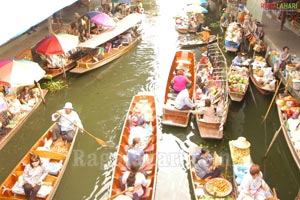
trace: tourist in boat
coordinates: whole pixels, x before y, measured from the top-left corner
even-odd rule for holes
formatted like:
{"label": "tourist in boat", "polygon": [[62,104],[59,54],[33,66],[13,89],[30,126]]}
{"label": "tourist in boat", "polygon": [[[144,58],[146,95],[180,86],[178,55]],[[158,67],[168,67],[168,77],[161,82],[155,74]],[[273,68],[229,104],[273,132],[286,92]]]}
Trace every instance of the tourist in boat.
{"label": "tourist in boat", "polygon": [[273,197],[270,193],[267,185],[263,178],[262,172],[260,170],[260,166],[256,164],[254,164],[249,168],[249,173],[245,175],[238,189],[239,193],[237,200],[263,200],[269,197]]}
{"label": "tourist in boat", "polygon": [[37,88],[30,88],[29,86],[25,86],[21,92],[18,98],[21,103],[23,104],[27,104],[31,106],[32,106],[36,103],[38,102],[39,91],[38,93]]}
{"label": "tourist in boat", "polygon": [[134,126],[130,128],[130,132],[128,140],[128,144],[131,145],[133,144],[133,139],[137,137],[139,137],[141,140],[141,148],[144,149],[145,149],[151,140],[152,132],[152,127],[147,126],[146,128],[146,123],[144,119],[140,119],[137,126]]}
{"label": "tourist in boat", "polygon": [[243,60],[241,52],[238,52],[236,57],[232,60],[232,65],[237,66],[242,66]]}
{"label": "tourist in boat", "polygon": [[216,119],[216,114],[214,106],[211,104],[211,100],[208,98],[207,97],[204,101],[204,107],[200,107],[197,111],[197,114],[202,115],[203,115],[202,119],[205,121],[210,122],[214,122],[218,121]]}
{"label": "tourist in boat", "polygon": [[287,63],[288,64],[291,63],[291,54],[289,52],[289,47],[285,46],[284,48],[283,46],[283,51],[280,55],[280,62],[279,67],[282,72],[285,68]]}
{"label": "tourist in boat", "polygon": [[122,191],[132,188],[132,191],[125,192],[126,195],[130,197],[134,200],[139,200],[140,198],[144,193],[146,189],[146,187],[148,187],[150,183],[146,178],[146,177],[144,174],[144,173],[138,171],[140,167],[139,163],[135,161],[131,164],[130,171],[123,172],[125,173],[120,177],[119,181]]}
{"label": "tourist in boat", "polygon": [[129,121],[130,127],[134,126],[138,126],[138,123],[140,119],[141,121],[144,117],[139,108],[135,106],[132,113],[129,117]]}
{"label": "tourist in boat", "polygon": [[184,71],[185,70],[180,69],[178,70],[177,70],[176,74],[172,80],[171,81],[171,86],[172,92],[178,93],[184,89],[185,89],[187,84],[191,84],[191,81],[185,76]]}
{"label": "tourist in boat", "polygon": [[74,138],[76,126],[83,130],[83,126],[79,117],[77,113],[73,109],[72,103],[68,102],[67,102],[63,108],[52,114],[52,121],[54,121],[59,120],[58,124],[55,125],[52,130],[52,140],[55,141],[61,136],[63,140],[68,142],[72,142],[73,138]]}
{"label": "tourist in boat", "polygon": [[42,163],[39,156],[32,154],[30,158],[30,163],[26,165],[24,170],[23,177],[24,184],[23,186],[26,198],[26,200],[33,200],[36,198],[37,194],[41,187],[42,182],[48,174],[48,172]]}
{"label": "tourist in boat", "polygon": [[128,168],[130,168],[130,167],[134,161],[138,162],[138,164],[142,167],[144,166],[147,160],[148,156],[148,154],[144,154],[144,151],[142,147],[140,146],[142,145],[141,138],[139,137],[135,137],[134,139],[133,137],[132,143],[128,148],[126,151],[127,153],[127,155],[124,155],[123,158]]}
{"label": "tourist in boat", "polygon": [[206,27],[202,27],[202,31],[198,33],[198,32],[196,33],[202,36],[202,41],[204,42],[208,42],[210,37],[210,31],[211,31],[208,26],[204,26]]}
{"label": "tourist in boat", "polygon": [[212,156],[211,155],[209,150],[204,148],[202,148],[199,154],[195,157],[194,162],[195,160],[195,171],[198,178],[201,179],[212,178],[220,176],[221,172],[221,168],[217,167]]}
{"label": "tourist in boat", "polygon": [[177,96],[175,100],[175,108],[181,110],[190,110],[194,108],[195,106],[193,102],[190,98],[189,96],[189,92],[188,90],[193,86],[190,84],[186,84],[186,88],[181,91]]}

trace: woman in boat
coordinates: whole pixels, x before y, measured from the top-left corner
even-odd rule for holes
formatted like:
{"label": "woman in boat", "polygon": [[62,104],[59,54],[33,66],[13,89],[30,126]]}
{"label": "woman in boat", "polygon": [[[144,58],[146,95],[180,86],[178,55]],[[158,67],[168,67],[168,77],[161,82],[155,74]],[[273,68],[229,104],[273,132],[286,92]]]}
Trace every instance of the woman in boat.
{"label": "woman in boat", "polygon": [[263,200],[269,197],[273,197],[270,193],[267,185],[263,178],[262,173],[260,170],[260,166],[256,164],[253,164],[250,168],[249,173],[245,175],[243,179],[241,184],[238,189],[239,193],[237,200]]}
{"label": "woman in boat", "polygon": [[139,108],[135,106],[132,113],[129,117],[129,121],[130,127],[134,126],[138,126],[138,123],[140,119],[141,121],[144,117]]}
{"label": "woman in boat", "polygon": [[124,155],[123,158],[128,168],[130,168],[132,164],[134,161],[138,162],[138,163],[141,167],[142,168],[146,162],[148,157],[148,155],[143,153],[145,152],[144,151],[141,146],[142,145],[141,138],[139,137],[135,137],[134,139],[133,137],[132,143],[127,150],[127,155]]}
{"label": "woman in boat", "polygon": [[122,191],[127,189],[132,188],[132,190],[131,192],[129,191],[125,193],[126,195],[130,197],[134,200],[139,200],[140,198],[144,193],[146,188],[150,183],[142,172],[138,172],[138,171],[140,167],[139,163],[135,161],[131,164],[130,171],[123,172],[125,173],[120,177],[119,181]]}
{"label": "woman in boat", "polygon": [[243,60],[241,52],[238,52],[236,57],[232,60],[232,65],[237,66],[241,66],[243,62]]}
{"label": "woman in boat", "polygon": [[202,35],[202,41],[204,42],[208,42],[210,38],[210,31],[211,31],[208,26],[204,26],[206,27],[202,27],[202,31],[196,34]]}
{"label": "woman in boat", "polygon": [[197,114],[202,115],[203,115],[203,118],[202,119],[207,122],[216,122],[216,114],[214,106],[211,104],[211,100],[208,98],[207,97],[204,101],[204,107],[200,107],[198,111],[197,109]]}
{"label": "woman in boat", "polygon": [[195,171],[198,178],[201,179],[212,178],[220,176],[222,170],[215,165],[213,157],[211,155],[209,150],[204,148],[202,148],[198,155],[195,158]]}
{"label": "woman in boat", "polygon": [[220,176],[222,169],[217,166],[216,166],[213,158],[208,149],[202,148],[199,154],[198,155],[196,154],[197,157],[194,159],[196,164],[195,165],[195,171],[198,178],[203,179],[210,178],[214,178]]}
{"label": "woman in boat", "polygon": [[24,170],[23,176],[24,184],[23,186],[25,194],[27,200],[33,200],[35,199],[37,194],[41,187],[42,182],[48,174],[48,172],[44,166],[43,166],[39,156],[33,154],[30,158],[30,164],[27,164]]}
{"label": "woman in boat", "polygon": [[39,95],[37,90],[36,89],[36,88],[31,89],[29,86],[25,86],[21,92],[18,98],[19,98],[19,99],[22,104],[26,104],[33,105],[38,102],[38,95]]}
{"label": "woman in boat", "polygon": [[191,81],[184,75],[184,71],[182,69],[178,69],[180,70],[177,70],[176,75],[171,81],[171,90],[172,88],[173,92],[178,93],[182,91],[184,89],[185,89],[187,84],[191,84]]}

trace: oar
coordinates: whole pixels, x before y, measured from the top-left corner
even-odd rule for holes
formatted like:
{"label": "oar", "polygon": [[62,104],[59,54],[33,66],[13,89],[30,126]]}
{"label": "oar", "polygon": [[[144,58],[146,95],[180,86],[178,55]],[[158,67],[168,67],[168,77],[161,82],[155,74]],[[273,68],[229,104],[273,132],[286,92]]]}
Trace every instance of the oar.
{"label": "oar", "polygon": [[106,142],[96,137],[90,133],[86,130],[80,127],[73,122],[66,116],[62,114],[58,113],[56,113],[62,116],[75,126],[78,127],[78,128],[86,133],[91,137],[99,144],[102,146],[107,147],[105,146],[109,146]]}
{"label": "oar", "polygon": [[45,105],[46,102],[45,101],[43,92],[40,85],[37,81],[34,81],[35,84],[38,88],[41,95],[42,100]]}
{"label": "oar", "polygon": [[273,103],[277,95],[277,93],[279,89],[280,85],[282,81],[282,79],[280,79],[280,82],[278,84],[273,97],[268,109],[266,114],[265,115],[263,120],[262,123],[266,120],[267,117]]}
{"label": "oar", "polygon": [[278,135],[282,128],[282,127],[286,121],[285,119],[280,126],[279,128],[274,135],[270,144],[265,154],[264,153],[264,157],[265,159],[270,149]]}
{"label": "oar", "polygon": [[130,187],[114,195],[112,195],[112,196],[107,198],[106,200],[113,200],[114,198],[127,192],[133,191],[137,188],[142,186],[139,185],[135,185],[137,186],[132,187],[134,188]]}

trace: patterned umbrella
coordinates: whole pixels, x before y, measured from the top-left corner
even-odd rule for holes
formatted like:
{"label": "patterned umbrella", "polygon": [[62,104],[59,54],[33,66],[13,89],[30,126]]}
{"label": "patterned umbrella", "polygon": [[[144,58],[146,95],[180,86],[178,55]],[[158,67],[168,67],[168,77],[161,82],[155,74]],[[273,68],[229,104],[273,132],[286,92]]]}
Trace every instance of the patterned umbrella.
{"label": "patterned umbrella", "polygon": [[45,71],[42,69],[38,63],[27,60],[18,60],[6,59],[0,61],[0,83],[1,83],[8,86],[15,87],[30,85],[34,84],[34,81],[39,81],[45,75]]}
{"label": "patterned umbrella", "polygon": [[77,47],[79,40],[78,41],[78,36],[76,36],[64,33],[59,33],[61,34],[57,34],[48,36],[40,41],[36,46],[36,52],[40,54],[48,55],[57,54],[62,54],[69,51],[74,48]]}
{"label": "patterned umbrella", "polygon": [[105,13],[101,13],[97,15],[95,15],[95,16],[91,18],[91,21],[99,25],[101,25],[105,27],[112,28],[116,27],[116,23],[110,16]]}

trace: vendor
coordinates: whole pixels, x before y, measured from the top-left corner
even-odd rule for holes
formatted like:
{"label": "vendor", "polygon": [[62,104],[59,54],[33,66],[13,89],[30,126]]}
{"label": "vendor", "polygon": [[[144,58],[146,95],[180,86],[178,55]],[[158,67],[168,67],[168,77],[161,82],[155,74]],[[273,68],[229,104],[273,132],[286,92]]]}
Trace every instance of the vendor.
{"label": "vendor", "polygon": [[280,55],[280,61],[279,68],[282,72],[285,68],[287,63],[288,64],[291,63],[291,54],[289,52],[289,47],[285,46],[283,47],[283,51]]}
{"label": "vendor", "polygon": [[18,98],[22,104],[28,104],[32,105],[38,102],[38,91],[35,89],[33,88],[32,90],[29,86],[25,86],[18,97]]}

